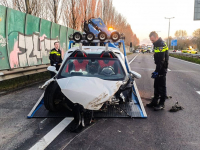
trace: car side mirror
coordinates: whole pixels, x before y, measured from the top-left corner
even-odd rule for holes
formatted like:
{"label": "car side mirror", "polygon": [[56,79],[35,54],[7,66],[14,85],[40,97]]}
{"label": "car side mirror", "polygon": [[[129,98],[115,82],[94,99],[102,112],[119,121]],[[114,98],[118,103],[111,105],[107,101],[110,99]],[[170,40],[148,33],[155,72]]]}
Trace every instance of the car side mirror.
{"label": "car side mirror", "polygon": [[141,77],[142,76],[138,73],[134,71],[130,71],[130,74],[132,78],[135,78],[140,79]]}
{"label": "car side mirror", "polygon": [[53,72],[57,74],[59,72],[57,71],[55,66],[50,66],[46,69],[49,71]]}

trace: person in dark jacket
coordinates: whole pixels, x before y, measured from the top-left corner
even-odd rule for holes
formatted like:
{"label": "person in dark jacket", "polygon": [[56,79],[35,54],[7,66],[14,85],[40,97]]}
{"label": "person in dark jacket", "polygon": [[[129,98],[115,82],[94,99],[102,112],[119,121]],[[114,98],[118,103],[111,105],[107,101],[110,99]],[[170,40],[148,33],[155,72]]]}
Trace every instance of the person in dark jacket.
{"label": "person in dark jacket", "polygon": [[[154,78],[154,97],[151,103],[147,104],[147,107],[154,107],[154,110],[159,110],[164,109],[165,105],[166,93],[166,77],[168,65],[169,55],[168,51],[168,47],[166,43],[161,39],[155,31],[152,31],[149,36],[154,46],[154,60],[156,65],[156,69],[155,70],[152,74],[152,78]],[[159,98],[160,96],[160,100],[158,103]]]}
{"label": "person in dark jacket", "polygon": [[[59,71],[60,65],[62,63],[61,50],[59,48],[59,42],[55,42],[54,45],[54,47],[51,51],[49,57],[51,66],[55,66],[57,71],[58,69]],[[55,73],[51,72],[51,77],[55,76]]]}

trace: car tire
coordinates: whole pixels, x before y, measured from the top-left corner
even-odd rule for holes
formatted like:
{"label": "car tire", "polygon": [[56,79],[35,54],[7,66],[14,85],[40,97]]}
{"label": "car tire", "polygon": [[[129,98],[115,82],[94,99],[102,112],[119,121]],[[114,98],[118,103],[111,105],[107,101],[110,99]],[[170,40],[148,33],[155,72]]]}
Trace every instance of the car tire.
{"label": "car tire", "polygon": [[45,91],[44,98],[44,105],[46,109],[52,112],[56,112],[59,111],[61,106],[59,102],[57,105],[55,100],[57,100],[56,98],[60,95],[57,93],[60,93],[60,89],[58,85],[55,81],[54,81],[50,83],[47,87]]}

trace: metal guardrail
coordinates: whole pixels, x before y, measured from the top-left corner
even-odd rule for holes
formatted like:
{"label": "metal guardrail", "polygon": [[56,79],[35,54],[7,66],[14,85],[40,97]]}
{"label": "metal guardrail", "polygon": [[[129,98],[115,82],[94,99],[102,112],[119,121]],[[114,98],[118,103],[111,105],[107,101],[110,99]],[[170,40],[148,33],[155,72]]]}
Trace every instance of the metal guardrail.
{"label": "metal guardrail", "polygon": [[189,57],[196,58],[200,59],[200,54],[196,54],[184,53],[170,52],[170,54],[176,54],[176,55]]}
{"label": "metal guardrail", "polygon": [[39,73],[47,71],[47,67],[51,64],[47,64],[43,65],[33,66],[30,67],[18,68],[10,70],[4,70],[0,71],[0,81],[4,81],[6,80],[15,78],[28,75]]}

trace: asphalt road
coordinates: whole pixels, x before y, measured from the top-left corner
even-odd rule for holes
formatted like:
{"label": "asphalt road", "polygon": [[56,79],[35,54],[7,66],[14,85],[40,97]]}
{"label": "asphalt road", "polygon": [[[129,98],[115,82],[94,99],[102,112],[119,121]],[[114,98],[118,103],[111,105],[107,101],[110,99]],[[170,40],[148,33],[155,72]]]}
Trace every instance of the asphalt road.
{"label": "asphalt road", "polygon": [[[59,149],[82,150],[123,150],[142,150],[146,149],[153,150],[200,150],[200,95],[196,92],[200,90],[200,66],[170,57],[169,68],[167,76],[167,89],[168,95],[172,95],[172,99],[166,100],[166,106],[165,110],[157,112],[145,107],[148,117],[147,119],[113,118],[115,119],[97,119],[94,124],[86,128],[81,133],[71,133],[67,127],[46,149],[51,150]],[[37,101],[43,91],[39,90],[38,86],[42,84],[37,84],[37,85],[8,94],[0,97],[0,150],[11,150],[15,149],[24,150],[31,148],[39,140],[43,137],[62,120],[53,118],[44,120],[45,119],[27,119],[26,116]],[[136,58],[130,65],[133,70],[139,72],[142,76],[142,78],[136,81],[144,105],[150,102],[150,98],[153,94],[153,81],[150,77],[155,67],[152,54],[139,54]],[[168,111],[176,101],[186,109],[173,113]],[[130,61],[136,54],[127,56]]]}

